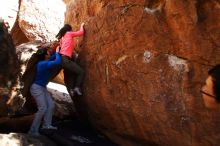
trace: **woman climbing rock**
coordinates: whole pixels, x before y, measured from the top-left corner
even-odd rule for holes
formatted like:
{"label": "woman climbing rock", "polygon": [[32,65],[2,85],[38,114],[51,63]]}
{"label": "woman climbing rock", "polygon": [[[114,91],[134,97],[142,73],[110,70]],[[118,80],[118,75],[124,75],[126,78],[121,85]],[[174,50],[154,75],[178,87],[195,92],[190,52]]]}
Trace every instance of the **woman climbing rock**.
{"label": "woman climbing rock", "polygon": [[75,32],[73,30],[72,32],[72,27],[68,24],[66,24],[61,28],[59,32],[56,36],[59,41],[60,39],[60,49],[59,53],[61,54],[61,65],[63,69],[66,69],[72,72],[73,73],[77,74],[76,83],[74,88],[72,89],[70,89],[70,93],[72,97],[73,96],[75,95],[73,94],[82,95],[82,93],[80,87],[82,83],[84,75],[84,71],[77,63],[72,61],[71,58],[72,58],[73,50],[75,46],[74,39],[74,37],[79,37],[83,35],[84,33],[84,23],[82,23],[79,30]]}

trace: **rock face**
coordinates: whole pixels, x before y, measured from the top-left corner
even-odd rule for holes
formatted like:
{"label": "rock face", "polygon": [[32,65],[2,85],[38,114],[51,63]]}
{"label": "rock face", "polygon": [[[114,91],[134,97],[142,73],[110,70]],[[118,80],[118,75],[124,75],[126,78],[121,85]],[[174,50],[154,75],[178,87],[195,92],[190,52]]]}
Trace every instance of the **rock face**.
{"label": "rock face", "polygon": [[1,109],[0,116],[4,116],[7,115],[8,110],[6,104],[7,100],[8,100],[11,93],[12,87],[16,84],[17,80],[16,80],[20,70],[19,67],[19,62],[15,51],[15,47],[13,43],[12,38],[7,29],[3,23],[0,23],[0,49],[1,47],[0,54],[0,68],[1,66],[0,73],[0,105]]}
{"label": "rock face", "polygon": [[10,28],[10,29],[14,42],[15,45],[19,45],[23,43],[26,43],[30,41],[40,40],[43,41],[51,41],[55,40],[55,36],[63,25],[64,19],[64,14],[66,10],[66,3],[69,1],[57,0],[52,1],[46,0],[40,0],[36,2],[27,0],[7,0],[9,1],[2,3],[0,13],[2,18],[6,20],[5,21],[9,22]]}
{"label": "rock face", "polygon": [[49,1],[51,0],[42,0],[36,1],[22,0],[20,7],[19,16],[19,25],[21,29],[24,33],[27,38],[31,41],[37,40],[46,41],[54,40],[56,35],[61,27],[62,27],[64,18],[64,13],[66,9],[65,3],[61,0]]}
{"label": "rock face", "polygon": [[219,111],[209,111],[205,108],[199,91],[204,82],[207,75],[207,71],[214,65],[220,62],[219,56],[220,54],[220,3],[216,0],[157,0],[153,1],[149,0],[127,1],[89,0],[71,0],[67,8],[66,17],[65,21],[73,26],[74,30],[78,29],[81,22],[85,22],[86,33],[84,38],[78,46],[82,49],[82,57],[84,64],[86,75],[84,86],[84,98],[79,102],[84,102],[89,116],[89,120],[101,131],[106,134],[109,138],[120,145],[149,145],[172,146],[195,146],[218,145],[220,138]]}
{"label": "rock face", "polygon": [[63,118],[71,116],[76,116],[76,113],[75,108],[73,104],[73,102],[65,86],[63,85],[50,82],[49,83],[47,87],[48,90],[51,94],[55,103],[54,117],[55,116],[61,118]]}
{"label": "rock face", "polygon": [[18,21],[16,21],[11,31],[12,37],[15,45],[17,46],[23,43],[25,43],[29,42],[29,40],[25,35],[23,31],[21,29],[19,25]]}

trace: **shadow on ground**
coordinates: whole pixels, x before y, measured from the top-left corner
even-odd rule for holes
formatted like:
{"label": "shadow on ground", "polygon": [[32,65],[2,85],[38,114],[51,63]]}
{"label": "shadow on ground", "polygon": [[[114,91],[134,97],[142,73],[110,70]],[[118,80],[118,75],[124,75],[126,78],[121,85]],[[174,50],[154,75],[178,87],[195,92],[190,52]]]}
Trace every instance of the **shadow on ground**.
{"label": "shadow on ground", "polygon": [[[56,145],[59,146],[111,146],[115,146],[117,145],[113,143],[104,136],[99,133],[92,128],[89,124],[82,121],[76,118],[66,118],[68,119],[57,120],[59,119],[54,120],[54,126],[58,126],[58,130],[42,130],[41,128],[40,133],[43,135],[39,137],[35,137],[33,138],[37,139],[45,144],[48,140],[52,142]],[[29,128],[33,118],[33,114],[32,116],[28,116],[12,118],[6,118],[0,122],[0,133],[7,134],[15,133],[19,133],[21,135],[26,135],[27,132]],[[30,136],[27,135],[28,140]],[[45,140],[47,137],[48,139],[47,141]]]}

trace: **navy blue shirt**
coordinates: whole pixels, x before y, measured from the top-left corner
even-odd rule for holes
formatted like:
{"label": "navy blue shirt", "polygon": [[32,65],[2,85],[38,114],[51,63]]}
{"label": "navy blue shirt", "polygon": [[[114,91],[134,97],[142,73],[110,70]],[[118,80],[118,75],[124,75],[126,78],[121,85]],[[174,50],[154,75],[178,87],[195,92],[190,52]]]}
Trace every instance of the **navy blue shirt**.
{"label": "navy blue shirt", "polygon": [[46,85],[47,85],[52,74],[50,70],[51,69],[55,67],[58,67],[61,63],[61,58],[60,56],[57,52],[53,54],[49,59],[50,60],[45,60],[38,62],[37,67],[35,78],[33,83],[37,84],[41,86],[46,87]]}

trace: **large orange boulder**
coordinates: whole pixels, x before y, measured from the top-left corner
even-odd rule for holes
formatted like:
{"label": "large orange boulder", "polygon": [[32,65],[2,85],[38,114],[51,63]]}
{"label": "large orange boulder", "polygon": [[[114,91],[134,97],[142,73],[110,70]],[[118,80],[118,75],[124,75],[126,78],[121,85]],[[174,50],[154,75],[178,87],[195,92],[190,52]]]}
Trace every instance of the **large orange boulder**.
{"label": "large orange boulder", "polygon": [[86,112],[90,121],[101,131],[117,144],[129,146],[140,145],[181,146],[196,146],[219,145],[220,135],[220,120],[219,111],[210,111],[205,108],[199,91],[207,75],[207,71],[214,65],[220,62],[219,56],[220,54],[220,3],[215,0],[208,1],[194,0],[157,0],[153,1],[147,0],[130,1],[126,0],[113,1],[105,0],[72,0],[68,4],[65,21],[73,26],[74,30],[78,29],[81,22],[85,22],[85,28],[86,32],[83,40],[78,41],[78,47],[81,48],[81,53],[86,74],[84,85],[84,95],[79,101],[85,105]]}
{"label": "large orange boulder", "polygon": [[68,0],[62,1],[64,0],[60,0],[48,1],[40,0],[36,2],[35,1],[23,0],[17,1],[19,0],[10,0],[8,1],[3,3],[2,8],[0,11],[1,12],[1,16],[0,17],[4,18],[5,20],[9,22],[11,32],[15,45],[19,45],[23,43],[26,43],[30,41],[40,40],[46,42],[52,41],[56,39],[55,36],[63,25],[64,18],[64,14],[66,10],[66,5],[64,4],[68,2]]}

